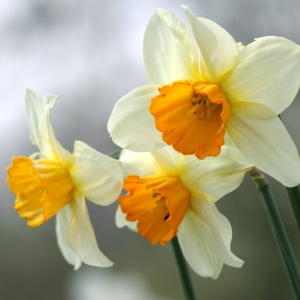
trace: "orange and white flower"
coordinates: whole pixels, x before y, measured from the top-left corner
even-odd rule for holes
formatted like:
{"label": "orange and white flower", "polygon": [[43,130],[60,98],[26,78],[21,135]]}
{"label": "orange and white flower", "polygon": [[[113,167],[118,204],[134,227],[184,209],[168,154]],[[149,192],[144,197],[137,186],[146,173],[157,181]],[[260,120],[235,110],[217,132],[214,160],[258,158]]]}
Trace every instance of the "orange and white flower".
{"label": "orange and white flower", "polygon": [[107,267],[113,264],[99,249],[89,216],[85,201],[85,197],[96,204],[107,205],[116,200],[121,191],[124,177],[120,162],[98,152],[82,142],[75,141],[73,154],[64,149],[56,139],[49,118],[49,114],[58,97],[50,95],[45,96],[41,102],[32,91],[27,90],[25,97],[26,110],[31,140],[39,148],[40,152],[29,157],[13,157],[11,166],[7,169],[8,177],[7,182],[11,190],[17,197],[15,207],[21,217],[28,219],[28,225],[33,227],[41,225],[56,214],[56,231],[58,244],[66,260],[78,269],[82,262],[91,265],[101,267]]}
{"label": "orange and white flower", "polygon": [[123,188],[128,191],[127,195],[119,197],[120,206],[116,215],[117,227],[128,226],[131,230],[136,230],[152,244],[159,243],[164,245],[177,235],[185,258],[196,273],[202,276],[215,278],[219,276],[224,263],[234,267],[241,267],[244,263],[232,253],[230,247],[232,236],[232,230],[229,222],[217,209],[215,202],[223,196],[237,188],[242,181],[245,172],[254,167],[249,164],[236,148],[224,146],[220,155],[216,158],[210,157],[204,160],[199,160],[194,156],[185,156],[168,146],[151,152],[140,153],[123,150],[120,158],[122,162],[126,178]]}
{"label": "orange and white flower", "polygon": [[144,42],[144,59],[149,85],[135,89],[118,101],[114,108],[108,124],[108,129],[114,142],[125,149],[142,152],[160,148],[168,144],[183,154],[194,154],[200,159],[210,156],[218,156],[224,144],[235,145],[246,158],[257,167],[288,186],[294,186],[300,183],[300,161],[296,147],[278,116],[283,111],[289,106],[298,91],[300,80],[300,47],[291,41],[280,37],[263,37],[246,46],[236,43],[230,34],[217,24],[207,19],[195,17],[187,7],[183,6],[190,25],[185,25],[182,21],[169,11],[158,9],[150,20],[145,33]]}

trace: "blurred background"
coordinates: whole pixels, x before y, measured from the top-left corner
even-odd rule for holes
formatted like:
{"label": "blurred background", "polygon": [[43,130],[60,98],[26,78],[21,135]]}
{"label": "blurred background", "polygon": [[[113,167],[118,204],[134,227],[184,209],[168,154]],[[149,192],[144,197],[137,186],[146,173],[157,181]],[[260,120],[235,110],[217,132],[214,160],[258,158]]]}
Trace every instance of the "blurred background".
{"label": "blurred background", "polygon": [[[170,10],[186,21],[181,6],[182,0],[163,1],[115,0],[106,1],[88,0],[63,0],[57,1],[35,0],[2,0],[0,4],[0,119],[1,154],[0,159],[0,198],[0,299],[86,300],[107,299],[184,299],[171,246],[151,246],[148,241],[127,229],[117,229],[114,220],[117,202],[107,208],[89,204],[90,214],[100,248],[116,265],[106,270],[83,265],[77,272],[63,259],[56,242],[54,218],[37,228],[29,228],[14,209],[14,198],[5,183],[6,171],[12,156],[29,155],[37,150],[30,143],[24,108],[24,88],[30,88],[41,97],[46,94],[56,94],[60,96],[51,116],[52,123],[58,139],[64,147],[72,152],[74,140],[80,140],[106,154],[118,149],[112,142],[106,128],[107,121],[116,101],[132,89],[147,83],[144,70],[142,54],[143,35],[148,21],[156,8],[161,7]],[[232,251],[246,263],[240,270],[225,266],[219,278],[215,280],[200,277],[192,272],[192,277],[199,299],[245,299],[293,299],[292,292],[261,201],[248,174],[241,187],[218,202],[218,209],[230,220],[233,230]],[[211,19],[229,31],[237,42],[250,43],[254,38],[269,35],[283,36],[300,44],[300,4],[298,0],[277,1],[245,0],[186,0],[185,4],[189,6],[196,15]],[[298,261],[300,257],[300,244],[299,231],[284,187],[270,179],[285,224]],[[300,108],[299,97],[281,116],[299,150],[300,146],[299,116]]]}

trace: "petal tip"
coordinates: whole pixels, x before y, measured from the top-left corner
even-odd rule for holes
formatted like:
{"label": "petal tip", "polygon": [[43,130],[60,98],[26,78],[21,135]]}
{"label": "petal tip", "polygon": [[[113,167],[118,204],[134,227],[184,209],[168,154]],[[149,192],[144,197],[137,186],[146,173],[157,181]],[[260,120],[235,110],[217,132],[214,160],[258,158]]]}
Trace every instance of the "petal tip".
{"label": "petal tip", "polygon": [[25,95],[30,93],[34,93],[33,92],[31,89],[27,88],[25,88]]}
{"label": "petal tip", "polygon": [[181,6],[187,15],[188,14],[192,14],[191,10],[190,9],[187,5],[181,5]]}
{"label": "petal tip", "polygon": [[34,98],[38,99],[37,95],[30,89],[29,88],[25,88],[25,99],[26,101],[30,101],[31,100],[32,102],[32,98]]}

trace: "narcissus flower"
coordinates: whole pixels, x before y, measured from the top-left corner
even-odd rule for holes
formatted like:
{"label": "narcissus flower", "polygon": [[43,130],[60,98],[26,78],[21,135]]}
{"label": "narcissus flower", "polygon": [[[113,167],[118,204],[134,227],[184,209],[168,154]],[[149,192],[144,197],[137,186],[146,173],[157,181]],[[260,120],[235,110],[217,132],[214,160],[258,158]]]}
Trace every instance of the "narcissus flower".
{"label": "narcissus flower", "polygon": [[208,158],[202,161],[193,156],[185,156],[176,151],[170,146],[148,152],[140,153],[123,150],[120,159],[122,161],[126,177],[124,188],[129,194],[119,197],[120,207],[117,212],[116,219],[118,227],[126,226],[136,230],[152,244],[159,243],[165,246],[177,233],[179,242],[186,260],[197,274],[207,277],[218,278],[224,263],[234,267],[241,267],[243,262],[232,253],[230,249],[232,234],[230,223],[216,208],[215,201],[238,187],[243,179],[244,173],[252,168],[236,148],[224,146],[220,155],[216,158]]}
{"label": "narcissus flower", "polygon": [[89,217],[84,197],[99,205],[107,205],[116,200],[121,191],[123,182],[123,171],[120,162],[98,152],[82,142],[76,141],[73,154],[64,149],[56,139],[49,118],[50,109],[54,106],[57,97],[50,95],[44,96],[42,103],[32,91],[27,90],[25,97],[26,110],[31,139],[33,143],[39,148],[40,152],[28,157],[13,157],[11,166],[7,169],[8,177],[7,182],[11,190],[16,196],[15,208],[21,217],[28,219],[28,225],[33,227],[41,225],[56,214],[56,229],[58,244],[66,260],[76,268],[80,268],[81,262],[94,266],[105,267],[111,266],[112,262],[99,250],[96,239]]}
{"label": "narcissus flower", "polygon": [[149,85],[135,89],[118,101],[115,106],[108,124],[108,129],[115,143],[129,150],[142,152],[160,148],[168,144],[183,154],[194,154],[200,159],[210,156],[218,156],[224,144],[235,145],[246,158],[257,167],[275,178],[287,186],[294,186],[300,183],[300,162],[297,150],[285,127],[277,116],[289,106],[298,91],[300,79],[300,47],[291,41],[280,37],[267,37],[259,38],[247,46],[237,44],[228,32],[210,20],[195,17],[187,7],[183,6],[190,25],[185,25],[182,21],[169,11],[158,9],[150,20],[145,33],[144,42],[144,59]]}

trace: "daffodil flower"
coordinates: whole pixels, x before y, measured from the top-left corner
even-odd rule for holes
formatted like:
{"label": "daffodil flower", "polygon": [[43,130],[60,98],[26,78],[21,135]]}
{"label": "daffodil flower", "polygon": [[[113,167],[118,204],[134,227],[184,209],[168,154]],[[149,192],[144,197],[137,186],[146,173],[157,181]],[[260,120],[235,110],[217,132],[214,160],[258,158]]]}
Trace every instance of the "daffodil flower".
{"label": "daffodil flower", "polygon": [[199,160],[194,156],[185,156],[175,151],[172,147],[168,146],[151,152],[140,153],[123,150],[120,158],[122,162],[126,178],[123,188],[128,191],[127,195],[119,197],[120,206],[116,215],[117,227],[128,226],[131,230],[136,230],[152,244],[159,243],[165,246],[177,233],[179,242],[186,260],[197,274],[207,277],[218,278],[224,263],[234,267],[241,267],[244,263],[232,253],[230,247],[232,236],[232,230],[229,222],[217,209],[215,202],[223,196],[237,188],[240,184],[246,171],[250,170],[253,166],[249,164],[236,148],[224,146],[220,155],[216,158],[210,157],[204,160]]}
{"label": "daffodil flower", "polygon": [[123,148],[140,152],[154,150],[169,144],[176,150],[184,154],[194,154],[200,159],[210,156],[218,156],[224,144],[235,145],[246,158],[257,167],[267,173],[287,186],[294,186],[300,183],[300,161],[296,147],[281,121],[277,116],[287,108],[293,100],[298,90],[300,81],[300,46],[284,38],[271,36],[259,38],[247,46],[237,44],[231,35],[217,24],[207,19],[195,17],[187,6],[183,6],[190,26],[185,25],[182,21],[169,11],[158,9],[150,20],[145,33],[144,42],[144,61],[149,84],[135,89],[118,101],[114,108],[108,124],[108,129],[114,142]]}
{"label": "daffodil flower", "polygon": [[44,96],[42,103],[32,91],[27,90],[25,97],[26,110],[31,139],[32,143],[38,147],[41,152],[28,157],[13,157],[11,166],[7,169],[8,175],[7,182],[11,190],[16,196],[15,208],[21,217],[28,219],[28,225],[34,227],[41,225],[56,214],[56,231],[58,244],[66,260],[76,268],[80,268],[81,262],[94,266],[105,267],[111,266],[112,262],[99,250],[96,239],[90,220],[85,201],[85,197],[96,204],[107,205],[116,200],[121,191],[123,182],[123,171],[120,162],[98,152],[82,142],[76,141],[73,154],[64,149],[56,139],[49,118],[50,109],[54,106],[57,97],[50,95]]}

